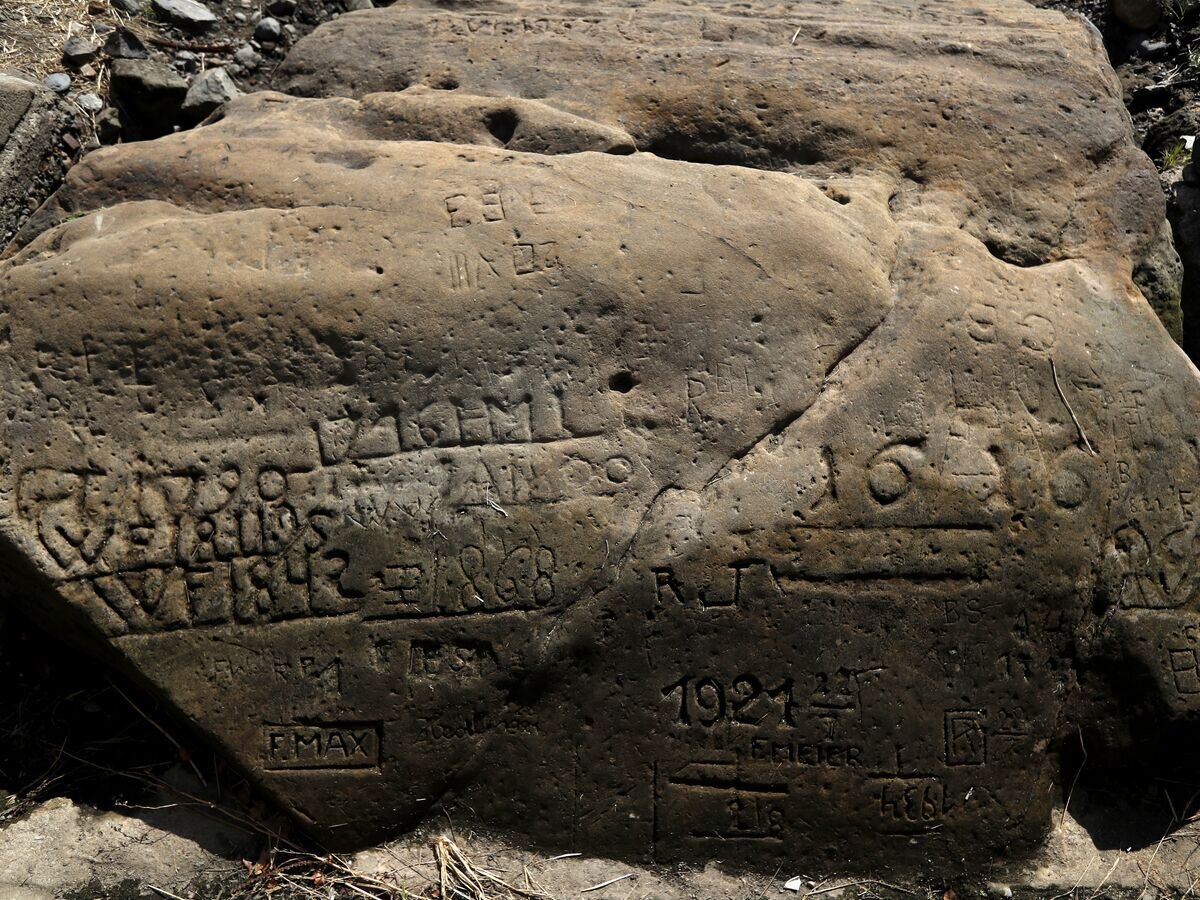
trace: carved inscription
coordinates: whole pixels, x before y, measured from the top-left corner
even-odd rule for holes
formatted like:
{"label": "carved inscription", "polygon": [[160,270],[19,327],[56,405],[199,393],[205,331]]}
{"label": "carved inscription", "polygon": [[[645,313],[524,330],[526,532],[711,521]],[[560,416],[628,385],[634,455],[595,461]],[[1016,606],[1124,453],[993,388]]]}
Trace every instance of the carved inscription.
{"label": "carved inscription", "polygon": [[736,767],[719,764],[703,763],[674,764],[661,762],[658,767],[655,820],[659,838],[723,841],[776,842],[783,840],[788,830],[787,804],[790,790],[787,783],[778,779],[750,777],[739,774]]}
{"label": "carved inscription", "polygon": [[460,639],[449,641],[417,640],[411,641],[409,674],[416,678],[464,680],[483,678],[495,672],[500,667],[495,651],[490,643]]}
{"label": "carved inscription", "polygon": [[[32,523],[40,543],[87,606],[92,595],[112,613],[105,626],[113,633],[162,631],[235,622],[255,623],[363,612],[371,617],[402,617],[545,607],[558,597],[555,548],[516,539],[501,551],[480,535],[456,535],[457,548],[423,546],[408,555],[403,548],[432,534],[445,543],[447,523],[465,511],[505,522],[513,506],[609,498],[641,487],[646,467],[599,436],[576,436],[561,408],[548,417],[536,416],[531,399],[515,405],[449,408],[406,436],[404,421],[392,416],[320,424],[311,435],[252,440],[245,447],[216,443],[180,448],[181,464],[164,474],[139,473],[131,479],[98,469],[27,468],[17,480],[17,512]],[[355,545],[341,537],[347,528],[401,530],[394,559],[372,572],[363,572]]]}
{"label": "carved inscription", "polygon": [[1167,650],[1169,665],[1176,691],[1181,695],[1189,695],[1200,694],[1200,659],[1195,648],[1189,647],[1171,648]]}
{"label": "carved inscription", "polygon": [[705,728],[727,721],[758,725],[771,717],[794,726],[796,701],[793,680],[788,678],[771,687],[764,687],[763,680],[752,674],[742,674],[734,679],[728,689],[719,679],[709,676],[695,678],[686,676],[662,688],[662,697],[678,703],[675,721],[682,726],[698,725]]}
{"label": "carved inscription", "polygon": [[986,764],[987,760],[986,734],[984,728],[984,713],[976,710],[952,710],[945,713],[945,761],[948,766],[981,766]]}
{"label": "carved inscription", "polygon": [[881,830],[886,833],[911,834],[930,832],[942,827],[953,805],[942,782],[932,778],[915,777],[883,780],[878,789],[878,812],[881,823]]}
{"label": "carved inscription", "polygon": [[431,562],[420,553],[386,566],[374,576],[370,602],[364,608],[367,618],[420,618],[456,615],[484,614],[517,609],[537,609],[549,605],[556,597],[556,562],[554,553],[549,547],[524,545],[498,551],[493,547],[469,545],[456,554],[443,557],[436,555]]}
{"label": "carved inscription", "polygon": [[264,768],[274,770],[317,769],[343,768],[348,769],[377,767],[380,763],[382,725],[357,723],[353,724],[300,724],[269,726],[264,727]]}
{"label": "carved inscription", "polygon": [[467,713],[441,716],[420,717],[417,721],[416,739],[425,742],[450,742],[466,740],[490,734],[510,736],[536,736],[540,731],[537,717],[527,712],[498,713],[486,710],[475,710]]}
{"label": "carved inscription", "polygon": [[756,737],[751,739],[748,757],[752,760],[805,767],[810,766],[849,767],[857,768],[865,765],[865,749],[861,746],[852,744],[828,742],[807,743],[785,739],[775,739]]}

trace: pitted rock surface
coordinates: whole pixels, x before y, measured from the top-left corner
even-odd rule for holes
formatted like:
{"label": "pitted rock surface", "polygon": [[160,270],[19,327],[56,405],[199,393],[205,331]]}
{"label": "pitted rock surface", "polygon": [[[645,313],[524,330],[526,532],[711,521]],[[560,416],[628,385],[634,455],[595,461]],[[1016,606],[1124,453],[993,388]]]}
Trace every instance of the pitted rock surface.
{"label": "pitted rock surface", "polygon": [[[1096,78],[1090,141],[1107,128],[1105,159],[1079,172],[1070,204],[1057,170],[1045,172],[1023,215],[1063,204],[1054,261],[1016,266],[988,247],[974,195],[999,170],[1028,162],[977,148],[922,184],[889,162],[795,173],[627,155],[641,128],[546,100],[418,93],[317,100],[262,93],[233,101],[222,120],[184,134],[89,154],[0,265],[4,347],[0,544],[13,598],[105,651],[167,698],[324,842],[350,847],[442,812],[540,844],[648,859],[946,873],[1036,846],[1059,788],[1055,748],[1085,725],[1117,743],[1148,709],[1157,729],[1192,720],[1200,703],[1197,540],[1197,377],[1130,278],[1158,209],[1143,193],[1108,194],[1151,173],[1103,96],[1103,70],[1079,31],[1066,77]],[[1035,121],[1053,95],[1049,73],[1027,87]]]}
{"label": "pitted rock surface", "polygon": [[807,172],[884,172],[907,180],[894,203],[924,202],[946,194],[943,213],[1007,261],[1024,266],[1079,256],[1120,258],[1176,339],[1181,337],[1179,302],[1181,269],[1172,246],[1157,174],[1131,138],[1129,119],[1098,34],[1085,21],[1010,0],[972,4],[947,0],[918,4],[871,1],[843,3],[703,2],[526,2],[511,0],[447,4],[434,0],[400,0],[389,7],[341,16],[298,42],[274,80],[283,91],[310,96],[352,96],[419,86],[535,99],[629,132],[643,151],[685,160]]}

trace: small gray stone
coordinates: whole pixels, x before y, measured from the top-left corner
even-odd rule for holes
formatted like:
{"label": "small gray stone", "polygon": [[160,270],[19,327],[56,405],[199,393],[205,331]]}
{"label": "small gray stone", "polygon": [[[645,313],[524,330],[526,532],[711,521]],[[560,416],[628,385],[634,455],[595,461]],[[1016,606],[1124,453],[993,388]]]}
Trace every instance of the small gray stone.
{"label": "small gray stone", "polygon": [[103,100],[96,94],[91,92],[87,92],[79,95],[76,99],[77,104],[85,111],[93,114],[101,111],[104,106]]}
{"label": "small gray stone", "polygon": [[273,16],[286,17],[291,17],[295,13],[297,6],[297,0],[272,0],[267,5],[267,9]]}
{"label": "small gray stone", "polygon": [[346,11],[355,11],[375,8],[373,0],[344,0]]}
{"label": "small gray stone", "polygon": [[67,73],[57,72],[46,76],[42,83],[46,87],[56,93],[62,94],[67,92],[70,88],[71,84],[71,78]]}
{"label": "small gray stone", "polygon": [[254,34],[254,38],[261,43],[279,43],[282,38],[283,33],[281,23],[276,19],[272,17],[265,17],[259,21],[255,28]]}
{"label": "small gray stone", "polygon": [[241,92],[224,68],[215,68],[209,70],[195,79],[189,88],[182,106],[182,111],[186,119],[197,121],[207,116],[224,104],[239,96]]}
{"label": "small gray stone", "polygon": [[1166,41],[1158,40],[1151,40],[1147,39],[1140,42],[1137,48],[1138,55],[1144,57],[1152,57],[1160,55],[1169,49],[1169,45]]}
{"label": "small gray stone", "polygon": [[262,58],[258,52],[248,44],[245,44],[236,51],[233,57],[234,62],[244,70],[248,72],[252,72],[258,69],[262,62]]}
{"label": "small gray stone", "polygon": [[64,44],[62,54],[63,61],[69,65],[78,67],[93,61],[99,53],[99,48],[97,44],[82,35],[71,35]]}
{"label": "small gray stone", "polygon": [[131,30],[123,28],[119,28],[107,38],[104,47],[105,54],[112,59],[146,59],[149,55],[148,49],[141,39]]}
{"label": "small gray stone", "polygon": [[199,30],[210,28],[218,22],[217,16],[205,5],[197,0],[151,0],[152,7],[157,15],[162,19],[185,28]]}

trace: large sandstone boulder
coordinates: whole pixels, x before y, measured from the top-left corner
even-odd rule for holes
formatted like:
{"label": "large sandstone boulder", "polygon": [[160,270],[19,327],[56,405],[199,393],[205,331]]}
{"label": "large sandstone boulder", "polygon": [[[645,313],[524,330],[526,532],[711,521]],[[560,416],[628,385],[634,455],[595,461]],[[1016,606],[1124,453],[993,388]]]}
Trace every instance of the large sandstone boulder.
{"label": "large sandstone boulder", "polygon": [[[1197,376],[1132,279],[1160,234],[1161,201],[1083,26],[1007,3],[978,12],[944,2],[921,9],[863,5],[861,42],[835,41],[841,25],[814,4],[760,56],[722,37],[730,98],[752,120],[783,104],[779,142],[739,131],[737,153],[696,133],[690,158],[764,163],[793,173],[629,155],[648,135],[644,121],[553,98],[374,93],[359,100],[250,95],[200,130],[88,155],[1,263],[0,550],[12,598],[116,660],[168,699],[324,842],[350,846],[442,811],[546,845],[645,858],[946,873],[1035,846],[1061,793],[1055,751],[1064,737],[1119,751],[1144,721],[1163,731],[1192,722],[1200,705]],[[655,3],[637,21],[651,34],[661,13],[702,72],[692,13]],[[766,33],[767,16],[705,16],[705,34]],[[801,120],[841,155],[800,158],[785,136]],[[346,22],[477,16],[413,8],[346,17]],[[860,96],[886,87],[895,108],[868,121]],[[627,102],[604,86],[612,60],[577,94]],[[664,122],[706,91],[657,102]],[[526,53],[552,74],[557,53],[537,46]],[[775,85],[761,110],[752,82]]]}

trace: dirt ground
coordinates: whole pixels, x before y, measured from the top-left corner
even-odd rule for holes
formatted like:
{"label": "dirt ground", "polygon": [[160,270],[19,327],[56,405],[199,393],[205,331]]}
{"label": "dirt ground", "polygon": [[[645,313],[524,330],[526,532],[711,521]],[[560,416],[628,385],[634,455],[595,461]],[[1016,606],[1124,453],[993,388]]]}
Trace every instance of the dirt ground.
{"label": "dirt ground", "polygon": [[51,72],[61,70],[61,50],[66,39],[75,29],[82,30],[90,23],[120,24],[129,18],[106,6],[98,15],[89,15],[89,0],[6,0],[0,7],[0,68],[26,72],[40,79]]}
{"label": "dirt ground", "polygon": [[[155,17],[147,0],[140,0],[141,12],[129,14],[107,0],[4,0],[0,5],[0,70],[22,71],[39,79],[53,72],[66,72],[72,76],[74,90],[91,88],[102,95],[105,85],[103,56],[96,66],[96,75],[81,74],[63,62],[62,48],[69,35],[80,34],[102,42],[111,27],[124,27],[134,32],[165,59],[180,51],[198,54],[201,68],[226,64],[235,50],[253,40],[256,23],[269,14],[278,0],[206,0],[206,6],[219,16],[218,24],[201,35],[187,32]],[[294,10],[286,14],[275,14],[286,27],[283,41],[264,50],[269,61],[279,62],[292,42],[345,10],[344,0],[294,0]],[[270,64],[243,78],[243,86],[252,89],[265,81],[274,67]]]}

